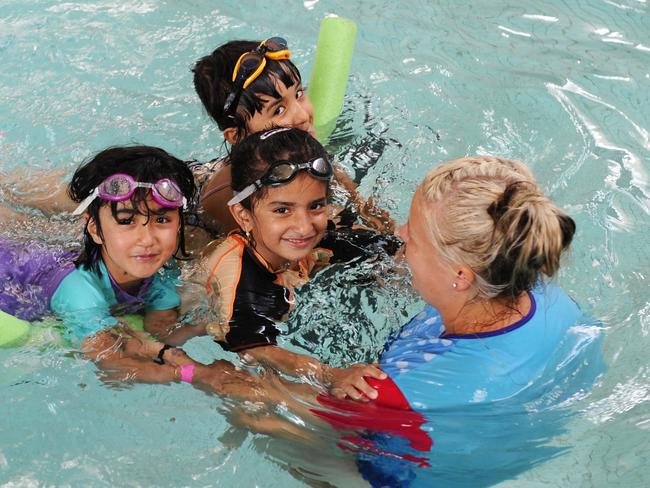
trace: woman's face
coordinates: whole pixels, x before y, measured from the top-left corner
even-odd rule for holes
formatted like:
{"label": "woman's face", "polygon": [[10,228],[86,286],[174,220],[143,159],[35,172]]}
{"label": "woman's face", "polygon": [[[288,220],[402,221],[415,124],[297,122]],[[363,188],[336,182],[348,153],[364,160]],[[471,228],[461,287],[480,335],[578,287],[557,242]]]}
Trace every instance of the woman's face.
{"label": "woman's face", "polygon": [[400,235],[405,243],[405,257],[411,271],[413,287],[418,291],[425,301],[435,307],[440,308],[438,304],[442,303],[452,290],[456,275],[452,266],[444,261],[431,241],[428,225],[425,216],[425,203],[419,187],[415,194],[411,205],[408,222],[400,228]]}
{"label": "woman's face", "polygon": [[264,104],[260,113],[256,111],[248,121],[247,129],[250,134],[275,127],[286,127],[303,129],[315,138],[313,107],[300,82],[296,81],[291,87],[287,87],[280,81],[276,81],[276,89],[281,98],[275,98],[262,94],[255,94]]}
{"label": "woman's face", "polygon": [[328,213],[327,208],[327,186],[324,181],[318,180],[301,171],[290,183],[276,187],[268,187],[264,197],[254,202],[252,213],[246,210],[248,223],[256,251],[275,269],[307,257],[313,249],[322,239],[327,228]]}
{"label": "woman's face", "polygon": [[97,232],[97,227],[91,220],[88,229],[94,241],[101,246],[101,255],[108,270],[116,282],[122,285],[149,278],[161,268],[172,256],[177,249],[180,225],[179,209],[162,207],[150,198],[147,199],[148,213],[146,208],[142,208],[142,213],[135,210],[130,200],[118,203],[116,217],[113,217],[110,205],[103,205],[99,212],[99,219],[101,223],[102,235]]}

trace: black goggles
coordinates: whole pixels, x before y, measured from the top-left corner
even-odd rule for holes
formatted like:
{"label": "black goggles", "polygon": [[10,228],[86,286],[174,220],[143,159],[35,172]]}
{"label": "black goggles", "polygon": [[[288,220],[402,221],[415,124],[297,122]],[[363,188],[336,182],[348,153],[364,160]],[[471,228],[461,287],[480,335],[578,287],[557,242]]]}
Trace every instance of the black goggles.
{"label": "black goggles", "polygon": [[324,158],[317,158],[304,163],[297,163],[283,160],[272,163],[268,170],[262,177],[235,194],[228,202],[229,206],[239,203],[247,198],[264,186],[277,186],[288,183],[295,178],[299,171],[306,170],[313,177],[322,180],[329,180],[333,174],[333,169],[330,163]]}
{"label": "black goggles", "polygon": [[252,51],[242,54],[239,58],[233,70],[232,81],[235,86],[234,90],[229,94],[224,105],[224,115],[233,119],[242,93],[253,81],[258,78],[263,71],[266,65],[266,59],[279,60],[290,59],[290,53],[286,39],[279,37],[273,37],[263,41]]}

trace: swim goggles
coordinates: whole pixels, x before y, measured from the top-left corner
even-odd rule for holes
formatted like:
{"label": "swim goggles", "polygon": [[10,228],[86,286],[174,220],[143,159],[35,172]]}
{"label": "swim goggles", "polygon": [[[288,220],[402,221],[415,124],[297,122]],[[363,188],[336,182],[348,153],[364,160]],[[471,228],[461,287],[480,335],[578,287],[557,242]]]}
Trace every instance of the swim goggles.
{"label": "swim goggles", "polygon": [[333,169],[330,163],[325,158],[318,158],[304,163],[297,163],[283,160],[272,163],[268,170],[262,177],[235,194],[228,202],[229,207],[239,203],[264,186],[278,186],[290,182],[300,170],[306,170],[312,176],[321,180],[328,180],[332,177]]}
{"label": "swim goggles", "polygon": [[224,114],[233,119],[242,93],[263,71],[266,65],[266,58],[273,60],[282,60],[290,58],[290,52],[286,40],[280,37],[273,37],[262,41],[253,51],[246,52],[240,56],[233,70],[232,81],[235,86],[234,90],[229,94],[224,105]]}
{"label": "swim goggles", "polygon": [[171,208],[178,208],[186,206],[187,202],[180,189],[176,183],[170,179],[166,178],[160,179],[153,183],[138,182],[131,176],[127,174],[117,173],[108,177],[87,196],[72,213],[74,215],[79,215],[83,213],[94,200],[98,197],[104,200],[117,202],[126,200],[131,198],[137,188],[147,188],[151,190],[152,199],[158,204],[164,207]]}

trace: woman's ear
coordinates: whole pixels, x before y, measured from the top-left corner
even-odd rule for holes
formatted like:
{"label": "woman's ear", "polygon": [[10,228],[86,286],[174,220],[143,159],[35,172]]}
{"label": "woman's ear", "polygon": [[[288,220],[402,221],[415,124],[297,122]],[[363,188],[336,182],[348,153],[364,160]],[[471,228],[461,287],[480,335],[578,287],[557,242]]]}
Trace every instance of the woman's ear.
{"label": "woman's ear", "polygon": [[253,220],[251,211],[245,208],[241,203],[237,203],[228,207],[233,217],[241,229],[245,232],[250,232],[253,227]]}
{"label": "woman's ear", "polygon": [[103,245],[103,241],[100,235],[95,221],[92,217],[88,216],[87,219],[87,229],[94,242],[98,245]]}
{"label": "woman's ear", "polygon": [[468,267],[464,265],[458,265],[456,268],[456,278],[454,282],[456,284],[455,288],[459,291],[464,291],[468,289],[472,286],[475,281],[476,277],[474,272]]}
{"label": "woman's ear", "polygon": [[240,138],[240,132],[238,128],[234,127],[229,127],[225,129],[224,128],[223,135],[225,140],[231,145],[235,144]]}

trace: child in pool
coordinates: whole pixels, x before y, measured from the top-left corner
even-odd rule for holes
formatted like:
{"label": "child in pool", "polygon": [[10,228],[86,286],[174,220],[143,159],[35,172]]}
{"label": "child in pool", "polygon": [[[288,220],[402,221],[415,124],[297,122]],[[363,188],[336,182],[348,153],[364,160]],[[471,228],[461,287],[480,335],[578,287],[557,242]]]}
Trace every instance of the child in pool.
{"label": "child in pool", "polygon": [[[219,46],[213,53],[198,60],[193,68],[195,89],[207,112],[222,132],[226,142],[234,144],[250,134],[275,127],[293,127],[301,129],[315,137],[312,105],[303,87],[300,72],[292,62],[286,41],[278,36],[262,41],[234,40]],[[219,229],[229,231],[238,227],[228,208],[227,202],[232,197],[231,172],[228,157],[192,166],[196,179],[199,199],[194,206],[197,222],[202,222],[212,231]],[[374,206],[371,200],[363,202],[356,190],[356,185],[346,173],[338,167],[334,167],[335,180],[342,185],[349,194],[350,202],[362,219],[363,223],[383,232],[392,233],[395,225],[387,214]]]}
{"label": "child in pool", "polygon": [[346,369],[329,367],[308,356],[294,353],[277,346],[276,341],[279,331],[275,324],[285,319],[293,304],[292,289],[308,281],[310,275],[332,262],[350,260],[360,256],[374,256],[392,243],[380,234],[366,230],[336,229],[328,218],[328,202],[329,182],[333,172],[324,148],[308,133],[299,129],[278,128],[256,133],[234,146],[231,154],[233,197],[229,203],[233,217],[240,227],[223,240],[214,242],[206,251],[198,281],[205,286],[218,318],[206,326],[207,330],[224,349],[241,353],[245,360],[252,360],[293,376],[309,376],[329,388],[336,396],[357,399],[373,398],[376,394],[363,377],[384,378],[384,373],[372,365],[356,365]]}
{"label": "child in pool", "polygon": [[[151,382],[166,382],[181,378],[182,369],[164,364],[163,356],[176,354],[144,333],[135,332],[120,322],[116,316],[143,311],[145,325],[176,323],[180,299],[176,290],[177,276],[172,258],[178,252],[184,253],[183,204],[194,196],[195,188],[193,177],[186,164],[158,148],[143,146],[108,148],[77,169],[69,186],[69,197],[79,205],[73,214],[83,214],[85,222],[83,248],[79,255],[39,243],[19,243],[6,239],[0,240],[0,251],[2,255],[0,309],[27,320],[33,320],[50,310],[60,317],[67,329],[67,336],[81,341],[81,348],[87,357],[95,360],[100,368],[112,371],[113,375]],[[179,334],[187,334],[190,330],[184,329]]]}
{"label": "child in pool", "polygon": [[[207,112],[223,133],[224,141],[232,145],[252,133],[278,126],[299,128],[315,135],[312,105],[303,87],[300,72],[290,59],[290,54],[285,39],[275,37],[262,41],[234,40],[221,45],[209,55],[198,60],[193,69],[195,90]],[[205,163],[190,163],[198,191],[186,209],[186,221],[189,233],[189,241],[193,248],[201,248],[201,241],[237,228],[226,203],[232,196],[230,164],[227,156]],[[356,190],[356,185],[344,171],[335,167],[335,178],[349,192],[351,205],[361,217],[363,223],[382,232],[393,234],[394,224],[387,213],[374,206],[372,200],[362,201]],[[66,210],[71,211],[74,207],[60,185],[57,189],[41,185],[43,193],[35,196],[32,190],[20,192],[5,192],[15,203],[31,206],[49,214]],[[340,216],[344,219],[357,219],[349,210]],[[50,176],[47,181],[60,181],[56,176]],[[21,187],[20,180],[10,186]]]}

